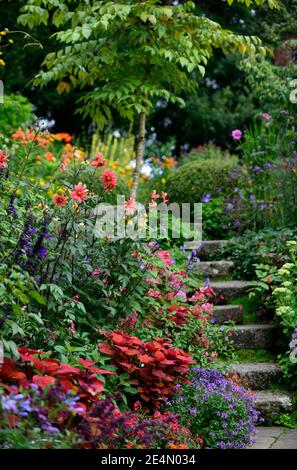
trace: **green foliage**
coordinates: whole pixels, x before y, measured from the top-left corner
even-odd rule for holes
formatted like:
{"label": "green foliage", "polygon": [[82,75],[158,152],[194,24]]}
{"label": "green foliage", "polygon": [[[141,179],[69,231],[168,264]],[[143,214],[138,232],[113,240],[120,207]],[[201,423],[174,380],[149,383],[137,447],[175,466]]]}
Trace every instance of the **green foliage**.
{"label": "green foliage", "polygon": [[267,228],[257,232],[249,231],[243,234],[238,238],[231,239],[228,244],[220,249],[214,256],[219,259],[225,258],[232,259],[235,263],[234,274],[235,278],[242,279],[250,279],[254,278],[255,272],[255,264],[261,263],[272,266],[282,267],[280,266],[289,260],[288,251],[286,245],[286,241],[293,239],[296,235],[295,231],[288,229],[275,229]]}
{"label": "green foliage", "polygon": [[180,160],[181,165],[192,162],[197,161],[203,161],[207,160],[212,162],[217,161],[219,164],[221,160],[226,160],[231,158],[230,151],[221,149],[220,147],[212,143],[208,143],[208,144],[200,146],[193,150],[189,153],[183,156]]}
{"label": "green foliage", "polygon": [[297,429],[297,411],[292,412],[294,413],[284,413],[278,416],[279,417],[275,420],[275,424],[276,424],[292,429]]}
{"label": "green foliage", "polygon": [[[191,0],[178,5],[163,5],[157,0],[151,0],[143,2],[130,1],[125,4],[117,2],[96,2],[91,5],[80,2],[75,6],[71,1],[65,0],[58,3],[51,0],[44,0],[41,7],[39,0],[31,0],[22,9],[22,14],[19,18],[19,22],[32,28],[37,25],[51,23],[61,30],[54,35],[63,48],[47,55],[44,62],[45,70],[35,78],[35,85],[43,85],[53,81],[59,82],[58,92],[69,92],[71,88],[93,88],[82,98],[83,116],[89,115],[102,126],[111,118],[111,109],[115,109],[124,117],[132,120],[135,114],[151,111],[156,98],[181,104],[185,103],[179,96],[181,92],[194,90],[197,85],[190,75],[196,68],[201,75],[205,74],[205,67],[214,50],[218,48],[224,51],[235,51],[266,54],[257,36],[241,36],[222,28],[219,24],[202,15],[198,16],[193,11],[196,5]],[[269,0],[268,5],[273,8],[277,2]],[[265,2],[256,1],[258,5]]]}
{"label": "green foliage", "polygon": [[0,104],[0,133],[7,134],[16,129],[22,126],[27,126],[32,124],[34,119],[33,109],[32,105],[27,98],[20,95],[15,94],[13,95],[5,95],[4,102],[3,104]]}
{"label": "green foliage", "polygon": [[128,164],[135,159],[135,139],[133,135],[129,135],[125,136],[117,137],[110,133],[104,138],[97,133],[93,133],[90,155],[94,158],[97,152],[102,152],[108,163],[113,162],[118,162],[122,165]]}
{"label": "green foliage", "polygon": [[[203,196],[207,194],[213,194],[214,191],[219,190],[226,195],[232,191],[232,184],[229,177],[231,171],[236,168],[237,162],[236,157],[211,160],[200,160],[188,163],[173,171],[167,183],[166,188],[170,202],[181,202],[196,203],[201,202]],[[233,188],[235,187],[233,182]]]}
{"label": "green foliage", "polygon": [[283,339],[284,349],[282,354],[278,356],[285,378],[291,388],[296,389],[297,365],[296,367],[297,343],[297,307],[296,290],[297,268],[296,260],[297,260],[297,240],[289,240],[286,244],[289,254],[289,261],[282,265],[278,270],[276,266],[257,265],[256,268],[257,281],[255,281],[255,292],[261,292],[267,297],[266,302],[272,304],[275,309],[276,317],[276,321],[280,328],[283,334]]}

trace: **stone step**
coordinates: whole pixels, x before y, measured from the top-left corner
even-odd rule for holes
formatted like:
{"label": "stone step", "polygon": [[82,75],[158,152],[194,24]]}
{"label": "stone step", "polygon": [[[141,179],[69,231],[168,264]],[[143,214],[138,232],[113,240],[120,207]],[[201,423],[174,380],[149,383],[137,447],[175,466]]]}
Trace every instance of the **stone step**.
{"label": "stone step", "polygon": [[292,396],[289,392],[276,390],[263,390],[259,391],[254,391],[254,400],[255,406],[261,413],[261,417],[264,419],[274,414],[285,413],[291,412],[293,409],[293,405]]}
{"label": "stone step", "polygon": [[253,349],[260,348],[264,349],[268,349],[272,347],[275,342],[276,336],[276,331],[273,325],[267,324],[251,324],[249,325],[239,325],[231,327],[230,330],[233,334],[233,340],[235,348]]}
{"label": "stone step", "polygon": [[281,371],[279,367],[276,363],[271,362],[261,363],[254,362],[252,363],[235,363],[229,364],[229,369],[240,375],[244,376],[248,381],[250,388],[254,390],[264,390],[269,388],[271,384],[275,383],[280,379],[281,375]]}
{"label": "stone step", "polygon": [[227,276],[229,275],[234,267],[234,262],[230,261],[201,261],[201,262],[197,264],[195,270],[208,277]]}
{"label": "stone step", "polygon": [[213,317],[216,321],[217,323],[222,324],[228,321],[233,321],[238,324],[242,323],[242,317],[243,319],[242,310],[242,306],[240,305],[218,305],[216,306],[215,307],[215,311],[213,315]]}
{"label": "stone step", "polygon": [[206,240],[208,241],[203,241],[199,243],[195,242],[186,242],[185,247],[187,249],[193,249],[197,250],[199,258],[206,260],[210,255],[213,255],[218,249],[227,244],[228,244],[228,240]]}
{"label": "stone step", "polygon": [[214,290],[215,294],[224,296],[224,301],[227,301],[233,298],[239,297],[247,293],[247,292],[251,287],[251,283],[248,281],[241,281],[234,280],[230,281],[210,281],[209,286]]}

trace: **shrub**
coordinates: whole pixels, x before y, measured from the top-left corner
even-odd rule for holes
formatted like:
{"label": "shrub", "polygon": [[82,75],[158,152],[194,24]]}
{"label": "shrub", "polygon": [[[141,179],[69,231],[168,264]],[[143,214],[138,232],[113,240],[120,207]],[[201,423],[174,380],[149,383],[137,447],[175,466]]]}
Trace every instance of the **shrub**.
{"label": "shrub", "polygon": [[228,377],[216,370],[207,370],[194,368],[191,373],[193,373],[191,383],[188,385],[176,387],[178,393],[170,404],[170,411],[179,413],[181,423],[189,423],[189,427],[192,433],[198,432],[204,441],[206,447],[211,448],[219,448],[223,449],[232,448],[243,448],[247,446],[252,442],[251,435],[256,432],[254,425],[258,418],[258,414],[254,408],[251,392]]}
{"label": "shrub", "polygon": [[1,132],[7,135],[11,132],[12,129],[16,129],[23,125],[29,125],[33,123],[34,117],[32,104],[30,103],[28,99],[20,95],[15,94],[13,95],[5,95],[4,103],[0,107],[0,126]]}
{"label": "shrub", "polygon": [[47,357],[47,354],[39,350],[35,350],[24,348],[18,348],[21,360],[16,361],[7,357],[4,358],[4,362],[0,370],[0,381],[4,384],[10,385],[15,384],[21,385],[27,387],[33,384],[37,385],[42,389],[51,385],[57,386],[66,393],[73,391],[78,395],[83,403],[84,410],[101,396],[104,388],[104,381],[98,379],[97,375],[113,374],[111,371],[97,368],[93,361],[79,358],[76,361],[77,366],[62,363],[56,359]]}
{"label": "shrub", "polygon": [[169,412],[162,414],[158,412],[153,417],[146,417],[131,411],[121,412],[115,403],[109,398],[98,400],[86,411],[79,402],[79,396],[73,393],[65,392],[57,385],[44,389],[34,384],[26,388],[11,386],[9,391],[0,386],[0,439],[3,448],[56,448],[118,449],[135,448],[178,448],[199,447],[199,442],[192,440],[189,430],[180,426],[177,417]]}
{"label": "shrub", "polygon": [[228,150],[224,150],[220,147],[212,143],[209,143],[205,145],[201,145],[196,148],[192,149],[190,153],[183,156],[181,160],[181,164],[183,165],[190,162],[198,161],[216,161],[218,162],[223,159],[230,159],[231,155]]}
{"label": "shrub", "polygon": [[236,168],[237,160],[234,156],[230,158],[223,158],[220,160],[200,160],[188,163],[175,170],[169,178],[166,186],[169,200],[171,202],[186,203],[184,202],[195,203],[201,202],[204,195],[219,192],[223,194],[229,194],[236,184],[229,176],[232,170]]}
{"label": "shrub", "polygon": [[173,394],[173,388],[179,382],[187,383],[186,375],[189,369],[189,365],[194,362],[190,355],[179,349],[174,349],[171,343],[162,339],[156,338],[155,342],[143,342],[139,338],[118,332],[108,333],[104,332],[104,336],[111,341],[108,343],[99,343],[99,351],[111,357],[114,364],[121,370],[129,374],[131,378],[131,383],[136,386],[141,398],[146,404],[150,404],[158,408],[163,401]]}

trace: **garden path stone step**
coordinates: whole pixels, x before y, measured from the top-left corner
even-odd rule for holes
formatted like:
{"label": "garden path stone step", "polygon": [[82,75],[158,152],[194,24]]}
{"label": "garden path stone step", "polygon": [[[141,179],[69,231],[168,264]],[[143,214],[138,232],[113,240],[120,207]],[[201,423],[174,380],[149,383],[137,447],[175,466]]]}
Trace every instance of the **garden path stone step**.
{"label": "garden path stone step", "polygon": [[237,348],[252,349],[260,348],[267,349],[271,348],[275,342],[276,336],[276,330],[273,325],[267,324],[251,324],[247,325],[239,325],[231,327],[230,330],[233,334],[232,338],[234,342],[234,346]]}
{"label": "garden path stone step", "polygon": [[215,311],[213,315],[213,317],[216,321],[217,323],[221,324],[228,321],[233,321],[238,324],[243,322],[242,321],[243,317],[242,310],[242,306],[240,305],[219,305],[215,306]]}
{"label": "garden path stone step", "polygon": [[208,256],[213,254],[220,248],[228,244],[228,240],[208,240],[204,241],[200,242],[202,243],[192,242],[187,242],[186,248],[189,249],[193,249],[197,250],[198,254],[198,256],[202,259],[207,259]]}
{"label": "garden path stone step", "polygon": [[281,371],[277,363],[271,362],[264,363],[254,362],[249,363],[235,363],[229,364],[229,369],[240,375],[244,376],[248,380],[250,388],[254,390],[263,390],[268,389],[270,385],[278,381],[281,375]]}
{"label": "garden path stone step", "polygon": [[209,285],[214,291],[218,295],[223,295],[225,302],[233,298],[239,297],[245,294],[251,287],[251,283],[248,281],[231,280],[233,281],[210,281]]}
{"label": "garden path stone step", "polygon": [[283,427],[278,426],[274,426],[268,427],[262,426],[257,428],[258,432],[255,437],[255,443],[251,445],[248,449],[297,449],[297,429],[287,429]]}
{"label": "garden path stone step", "polygon": [[234,262],[230,261],[202,261],[196,265],[195,271],[196,271],[208,277],[227,276],[228,276],[234,267]]}
{"label": "garden path stone step", "polygon": [[260,391],[254,391],[254,400],[255,406],[261,413],[261,417],[265,419],[272,414],[287,413],[292,411],[293,409],[292,395],[289,392],[276,390],[264,390]]}

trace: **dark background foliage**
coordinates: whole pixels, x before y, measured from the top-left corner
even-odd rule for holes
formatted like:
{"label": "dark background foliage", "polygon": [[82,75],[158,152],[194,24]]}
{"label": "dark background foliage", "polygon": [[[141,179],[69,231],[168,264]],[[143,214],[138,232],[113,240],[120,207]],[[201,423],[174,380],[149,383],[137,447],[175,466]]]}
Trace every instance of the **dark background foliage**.
{"label": "dark background foliage", "polygon": [[[176,136],[176,150],[179,151],[183,146],[192,147],[211,141],[224,147],[230,145],[229,132],[234,128],[241,128],[249,122],[261,108],[256,96],[249,87],[244,72],[239,69],[239,57],[232,55],[225,56],[220,51],[209,61],[205,78],[198,78],[199,90],[194,95],[184,96],[187,106],[183,109],[171,104],[158,102],[150,121],[151,127],[158,130],[158,140],[165,142],[171,136]],[[82,121],[81,117],[75,114],[76,104],[80,91],[58,94],[53,84],[41,90],[31,86],[30,81],[40,69],[42,60],[46,53],[55,48],[55,40],[49,36],[55,31],[51,26],[43,26],[32,31],[32,36],[39,41],[42,47],[25,45],[29,41],[21,34],[13,35],[14,45],[5,51],[6,59],[6,66],[0,69],[0,78],[4,81],[6,93],[20,93],[28,97],[35,107],[36,114],[40,117],[45,117],[56,120],[55,130],[73,133],[83,138],[93,129],[89,121]],[[296,0],[284,1],[281,11],[272,11],[264,7],[254,10],[236,3],[231,8],[225,3],[215,0],[203,0],[197,3],[197,8],[218,22],[224,27],[243,34],[257,34],[265,44],[276,49],[275,56],[278,63],[282,64],[286,59],[286,49],[282,47],[283,40],[295,38],[297,33],[296,16],[297,4]],[[27,2],[23,0],[1,0],[0,27],[15,30],[21,29],[16,22],[21,6]],[[124,128],[126,124],[114,115],[114,127]]]}

